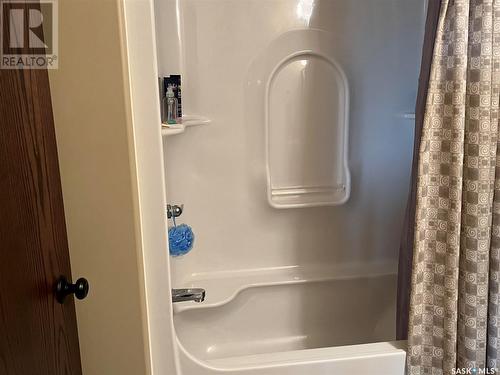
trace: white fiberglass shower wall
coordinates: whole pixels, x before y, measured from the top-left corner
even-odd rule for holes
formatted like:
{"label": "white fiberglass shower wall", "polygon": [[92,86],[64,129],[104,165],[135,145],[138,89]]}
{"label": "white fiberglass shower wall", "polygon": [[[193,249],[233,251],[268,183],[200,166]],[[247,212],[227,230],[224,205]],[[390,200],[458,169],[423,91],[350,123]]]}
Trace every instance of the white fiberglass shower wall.
{"label": "white fiberglass shower wall", "polygon": [[192,226],[196,237],[194,249],[186,255],[171,259],[172,287],[205,287],[208,298],[202,303],[188,302],[174,305],[174,319],[183,373],[192,375],[224,372],[266,374],[294,374],[353,369],[376,375],[375,364],[381,365],[380,374],[398,373],[403,370],[404,352],[399,344],[388,344],[395,339],[395,313],[397,252],[408,191],[413,140],[414,110],[425,17],[424,1],[411,0],[155,0],[155,10],[159,75],[182,74],[182,111],[194,120],[181,129],[163,131],[167,199],[170,204],[184,204],[184,212],[178,220]]}

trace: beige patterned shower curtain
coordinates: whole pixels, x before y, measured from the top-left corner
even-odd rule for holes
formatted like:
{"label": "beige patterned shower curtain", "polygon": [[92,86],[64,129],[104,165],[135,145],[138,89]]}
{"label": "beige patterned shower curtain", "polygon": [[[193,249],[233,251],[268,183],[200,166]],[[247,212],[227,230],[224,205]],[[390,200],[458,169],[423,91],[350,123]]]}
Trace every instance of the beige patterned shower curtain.
{"label": "beige patterned shower curtain", "polygon": [[442,0],[434,49],[419,153],[411,292],[408,332],[408,374],[452,374],[454,368],[499,368],[500,342],[499,282],[500,272],[500,150],[497,146],[500,85],[500,0]]}
{"label": "beige patterned shower curtain", "polygon": [[408,338],[408,374],[452,374],[454,368],[497,368],[500,348],[499,327],[500,223],[500,155],[497,151],[500,81],[500,0],[442,0],[427,95],[427,100],[419,154],[412,278]]}

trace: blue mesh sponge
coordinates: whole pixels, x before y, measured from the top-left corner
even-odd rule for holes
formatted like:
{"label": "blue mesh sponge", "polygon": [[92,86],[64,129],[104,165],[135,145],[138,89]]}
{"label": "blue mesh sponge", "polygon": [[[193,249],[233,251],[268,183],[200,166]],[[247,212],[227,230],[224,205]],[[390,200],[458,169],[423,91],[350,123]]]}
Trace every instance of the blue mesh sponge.
{"label": "blue mesh sponge", "polygon": [[168,231],[169,241],[169,249],[170,255],[174,256],[178,256],[183,255],[190,251],[193,247],[195,237],[191,227],[185,224],[179,224],[181,225],[171,227]]}

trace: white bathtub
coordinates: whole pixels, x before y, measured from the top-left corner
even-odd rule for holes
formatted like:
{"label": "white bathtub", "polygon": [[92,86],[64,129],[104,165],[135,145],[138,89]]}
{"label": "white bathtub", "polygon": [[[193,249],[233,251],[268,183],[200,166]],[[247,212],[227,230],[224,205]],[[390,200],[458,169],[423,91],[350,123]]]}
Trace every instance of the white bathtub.
{"label": "white bathtub", "polygon": [[207,300],[201,304],[189,303],[175,304],[174,321],[178,342],[182,373],[186,375],[199,375],[224,373],[266,375],[282,374],[293,375],[345,374],[374,375],[403,375],[405,355],[404,342],[393,342],[395,335],[395,312],[396,276],[387,265],[380,265],[368,273],[361,269],[346,269],[342,271],[317,267],[305,269],[289,268],[220,274],[215,275],[195,275],[191,281],[182,286],[204,287],[207,291]]}

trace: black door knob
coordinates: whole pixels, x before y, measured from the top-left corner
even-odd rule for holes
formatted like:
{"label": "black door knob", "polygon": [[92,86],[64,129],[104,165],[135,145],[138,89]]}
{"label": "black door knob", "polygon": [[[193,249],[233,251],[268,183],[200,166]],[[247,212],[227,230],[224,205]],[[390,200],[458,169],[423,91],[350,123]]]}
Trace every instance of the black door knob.
{"label": "black door knob", "polygon": [[62,304],[67,296],[73,293],[77,299],[81,300],[85,298],[88,294],[89,290],[89,285],[88,281],[84,278],[80,278],[73,284],[69,283],[65,277],[61,276],[58,281],[56,285],[56,289],[55,293],[57,301]]}

